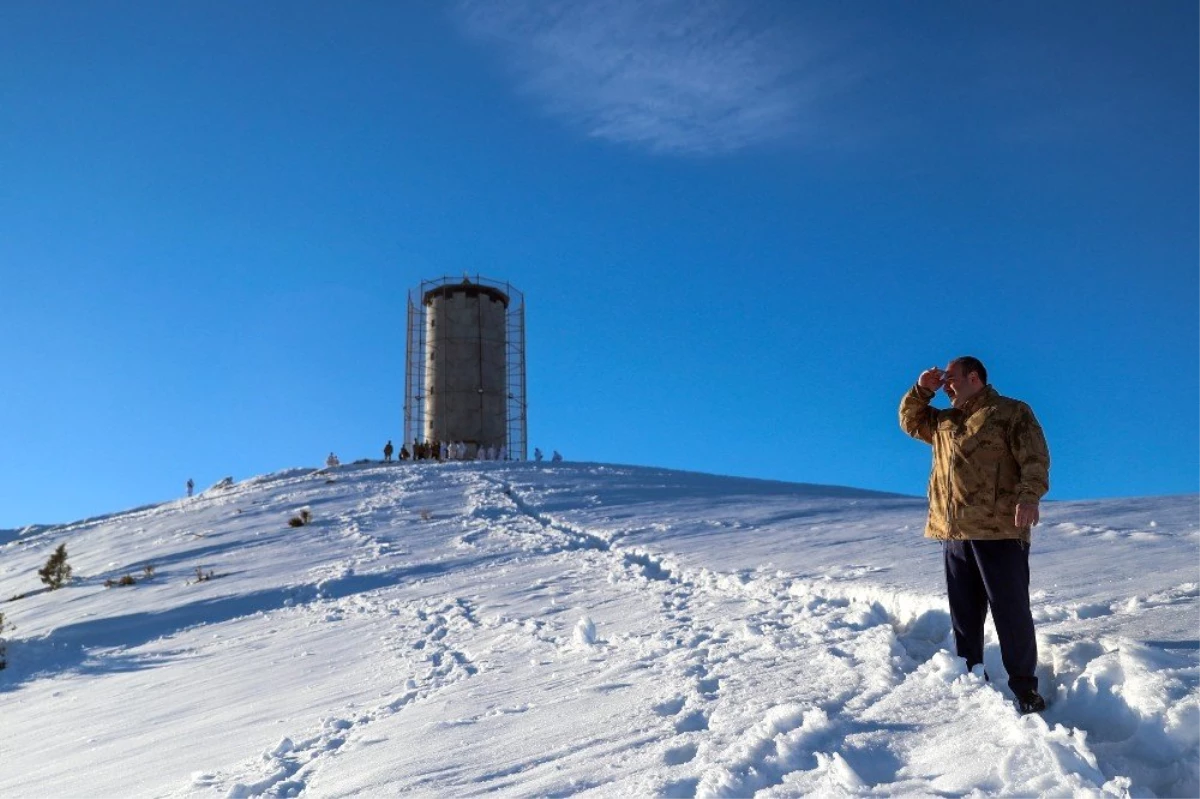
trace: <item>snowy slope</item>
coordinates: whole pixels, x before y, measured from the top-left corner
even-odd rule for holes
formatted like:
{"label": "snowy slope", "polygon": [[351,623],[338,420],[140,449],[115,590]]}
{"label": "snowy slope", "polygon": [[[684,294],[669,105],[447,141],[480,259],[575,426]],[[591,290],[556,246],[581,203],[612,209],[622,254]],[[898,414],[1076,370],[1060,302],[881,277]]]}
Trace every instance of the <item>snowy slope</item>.
{"label": "snowy slope", "polygon": [[[923,500],[868,492],[598,464],[367,464],[320,471],[292,470],[210,489],[195,497],[58,527],[0,532],[0,596],[20,596],[4,604],[9,665],[0,675],[6,729],[0,796],[468,796],[495,792],[517,796],[1097,795],[1194,796],[1200,792],[1200,505],[1196,496],[1047,504],[1031,557],[1044,689],[1053,705],[1041,718],[1016,715],[994,643],[986,656],[990,685],[952,658],[937,544],[922,539]],[[34,572],[65,541],[76,580],[56,593],[43,590]],[[294,529],[285,522],[303,506],[311,510],[312,524]],[[126,573],[139,579],[134,586],[103,587]]]}

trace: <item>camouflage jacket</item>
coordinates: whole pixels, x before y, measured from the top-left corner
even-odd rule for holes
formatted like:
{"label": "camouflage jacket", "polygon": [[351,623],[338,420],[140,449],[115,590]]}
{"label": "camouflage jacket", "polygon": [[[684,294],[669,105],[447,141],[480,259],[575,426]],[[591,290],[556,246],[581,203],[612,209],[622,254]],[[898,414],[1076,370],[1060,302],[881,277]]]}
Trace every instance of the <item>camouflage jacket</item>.
{"label": "camouflage jacket", "polygon": [[929,513],[924,536],[936,539],[1030,539],[1030,528],[1016,528],[1014,518],[1017,503],[1036,503],[1049,490],[1049,450],[1041,427],[1028,404],[999,395],[989,384],[960,409],[936,409],[929,405],[936,392],[915,384],[903,397],[899,410],[900,427],[912,437],[933,444],[933,464],[928,487]]}

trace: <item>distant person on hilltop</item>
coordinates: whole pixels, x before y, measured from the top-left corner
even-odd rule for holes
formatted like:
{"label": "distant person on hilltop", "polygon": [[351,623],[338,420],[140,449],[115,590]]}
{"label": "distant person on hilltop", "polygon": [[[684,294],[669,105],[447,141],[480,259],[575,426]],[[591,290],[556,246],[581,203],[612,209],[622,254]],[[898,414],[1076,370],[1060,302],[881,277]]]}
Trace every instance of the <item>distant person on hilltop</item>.
{"label": "distant person on hilltop", "polygon": [[337,456],[332,452],[331,452],[326,460],[326,467],[331,468],[339,466],[340,462]]}
{"label": "distant person on hilltop", "polygon": [[399,455],[399,459],[404,461],[409,460],[410,454],[406,446],[402,446]]}
{"label": "distant person on hilltop", "polygon": [[543,459],[543,454],[540,448],[535,448],[534,453],[535,461],[540,463]]}
{"label": "distant person on hilltop", "polygon": [[192,497],[194,489],[194,483],[193,479],[189,478],[186,483],[186,489],[187,497]]}
{"label": "distant person on hilltop", "polygon": [[563,456],[556,450],[554,450],[551,459],[552,462],[557,463],[563,461]]}
{"label": "distant person on hilltop", "polygon": [[388,440],[383,449],[384,459],[385,462],[391,462],[394,449],[391,440]]}
{"label": "distant person on hilltop", "polygon": [[[933,445],[933,470],[928,486],[929,512],[924,536],[941,541],[951,618],[957,652],[970,669],[983,662],[985,620],[990,607],[1000,644],[1002,659],[1021,713],[1041,712],[1047,705],[1038,691],[1037,647],[1029,597],[1029,555],[1032,529],[1039,521],[1039,502],[1049,489],[1050,456],[1043,431],[1029,405],[1000,395],[987,381],[987,371],[978,359],[966,355],[951,361],[944,371],[935,366],[923,372],[902,399],[899,410],[900,426],[908,435]],[[940,387],[953,404],[948,410],[935,409],[929,405]]]}

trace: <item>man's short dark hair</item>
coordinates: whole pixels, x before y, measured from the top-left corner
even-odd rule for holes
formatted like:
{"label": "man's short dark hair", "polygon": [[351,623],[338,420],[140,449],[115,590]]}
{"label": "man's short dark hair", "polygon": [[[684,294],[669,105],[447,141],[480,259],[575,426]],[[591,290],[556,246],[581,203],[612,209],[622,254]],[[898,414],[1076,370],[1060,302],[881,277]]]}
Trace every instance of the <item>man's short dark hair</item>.
{"label": "man's short dark hair", "polygon": [[988,381],[986,369],[980,360],[972,356],[962,356],[954,359],[953,363],[960,364],[964,377],[973,372],[977,373],[982,384],[986,385]]}

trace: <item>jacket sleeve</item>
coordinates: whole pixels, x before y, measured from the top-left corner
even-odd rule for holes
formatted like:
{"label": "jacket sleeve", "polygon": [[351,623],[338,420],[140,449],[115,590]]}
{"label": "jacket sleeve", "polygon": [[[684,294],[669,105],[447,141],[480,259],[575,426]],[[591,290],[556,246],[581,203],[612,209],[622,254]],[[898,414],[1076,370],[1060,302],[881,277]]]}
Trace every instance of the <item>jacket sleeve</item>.
{"label": "jacket sleeve", "polygon": [[1017,503],[1036,503],[1049,491],[1050,454],[1043,430],[1030,407],[1022,403],[1010,429],[1010,447],[1020,471],[1020,477],[1017,487]]}
{"label": "jacket sleeve", "polygon": [[902,398],[899,409],[899,420],[900,426],[909,436],[932,444],[935,424],[936,412],[929,404],[932,400],[936,392],[915,384]]}

